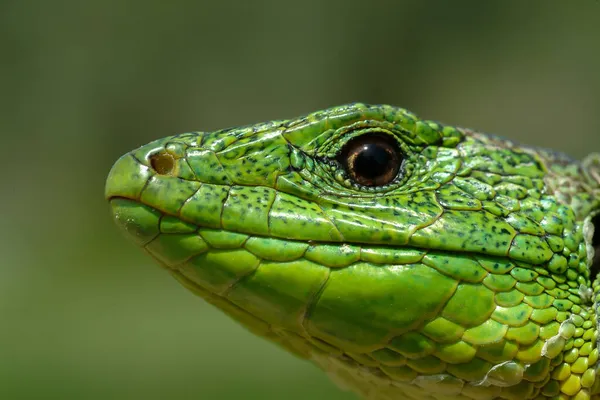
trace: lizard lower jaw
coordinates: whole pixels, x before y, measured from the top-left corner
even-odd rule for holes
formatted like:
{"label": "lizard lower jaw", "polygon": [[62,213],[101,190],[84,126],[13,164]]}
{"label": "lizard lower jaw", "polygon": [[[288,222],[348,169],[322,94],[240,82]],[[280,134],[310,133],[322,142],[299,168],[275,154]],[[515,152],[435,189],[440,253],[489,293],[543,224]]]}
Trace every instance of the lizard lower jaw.
{"label": "lizard lower jaw", "polygon": [[146,206],[135,200],[120,196],[111,196],[109,199],[113,217],[117,225],[138,245],[143,246],[156,237],[159,233],[159,224],[161,213],[151,207]]}

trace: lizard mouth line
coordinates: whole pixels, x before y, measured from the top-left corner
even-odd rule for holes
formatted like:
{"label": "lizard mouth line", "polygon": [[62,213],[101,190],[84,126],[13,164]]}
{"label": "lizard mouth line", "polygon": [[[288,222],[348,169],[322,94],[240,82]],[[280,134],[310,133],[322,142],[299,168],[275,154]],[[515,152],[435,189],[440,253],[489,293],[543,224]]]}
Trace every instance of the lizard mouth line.
{"label": "lizard mouth line", "polygon": [[[414,250],[422,252],[423,256],[429,253],[436,252],[447,254],[452,254],[483,255],[495,259],[504,259],[509,258],[508,255],[494,255],[470,251],[462,251],[437,248],[428,248],[406,243],[398,244],[393,244],[377,242],[359,241],[343,240],[345,241],[327,240],[309,240],[290,237],[271,236],[262,234],[237,230],[230,230],[222,227],[208,226],[203,225],[195,221],[183,217],[177,213],[169,212],[152,205],[148,204],[133,196],[121,195],[114,195],[106,197],[109,202],[123,200],[138,204],[152,210],[160,215],[159,220],[167,216],[176,218],[183,222],[196,226],[197,230],[223,231],[241,234],[250,237],[270,238],[290,242],[305,243],[310,246],[323,245],[330,245],[341,246],[346,245],[360,247],[364,249],[373,248],[380,248],[402,250]],[[156,238],[155,235],[146,242],[141,244],[144,246]]]}

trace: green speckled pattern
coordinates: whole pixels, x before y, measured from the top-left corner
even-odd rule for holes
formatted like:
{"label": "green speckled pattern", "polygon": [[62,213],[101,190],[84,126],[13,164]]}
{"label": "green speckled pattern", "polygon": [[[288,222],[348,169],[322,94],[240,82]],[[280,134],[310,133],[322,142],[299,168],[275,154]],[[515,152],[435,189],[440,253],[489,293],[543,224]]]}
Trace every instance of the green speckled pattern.
{"label": "green speckled pattern", "polygon": [[[138,245],[142,247],[185,286],[256,333],[317,364],[342,386],[372,400],[411,399],[577,399],[599,399],[597,304],[600,300],[600,284],[590,272],[594,261],[594,217],[600,210],[600,155],[592,155],[580,163],[559,154],[521,146],[499,138],[420,119],[404,109],[351,103],[299,118],[207,133],[188,133],[157,140],[121,157],[111,169],[105,189],[116,221]],[[384,187],[362,187],[355,184],[335,160],[343,145],[356,136],[371,133],[392,135],[404,157],[399,178]],[[152,169],[151,156],[165,153],[175,165],[165,174]]]}

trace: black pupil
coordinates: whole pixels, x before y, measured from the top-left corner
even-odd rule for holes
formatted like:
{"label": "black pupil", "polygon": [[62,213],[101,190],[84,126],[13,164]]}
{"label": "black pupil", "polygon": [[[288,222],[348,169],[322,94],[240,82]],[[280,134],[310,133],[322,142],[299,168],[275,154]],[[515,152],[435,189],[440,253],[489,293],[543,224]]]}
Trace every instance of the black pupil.
{"label": "black pupil", "polygon": [[365,179],[370,180],[374,180],[389,172],[393,158],[389,151],[378,143],[370,143],[368,144],[364,144],[357,152],[353,167],[355,174],[359,175]]}

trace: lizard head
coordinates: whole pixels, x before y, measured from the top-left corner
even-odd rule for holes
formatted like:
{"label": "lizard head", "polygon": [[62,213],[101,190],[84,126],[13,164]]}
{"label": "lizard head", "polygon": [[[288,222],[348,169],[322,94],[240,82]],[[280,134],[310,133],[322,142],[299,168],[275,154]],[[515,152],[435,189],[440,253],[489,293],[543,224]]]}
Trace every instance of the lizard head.
{"label": "lizard head", "polygon": [[[592,390],[598,353],[595,344],[597,334],[591,277],[594,247],[599,241],[592,228],[598,224],[599,184],[593,185],[593,170],[554,153],[527,148],[490,136],[419,119],[408,111],[394,107],[351,104],[322,111],[300,118],[207,133],[188,133],[157,140],[121,157],[111,170],[105,189],[117,224],[184,285],[255,332],[314,362],[359,393],[383,396],[472,395],[484,399],[514,393],[522,398]],[[568,354],[570,371],[556,378],[550,372],[564,364]]]}

